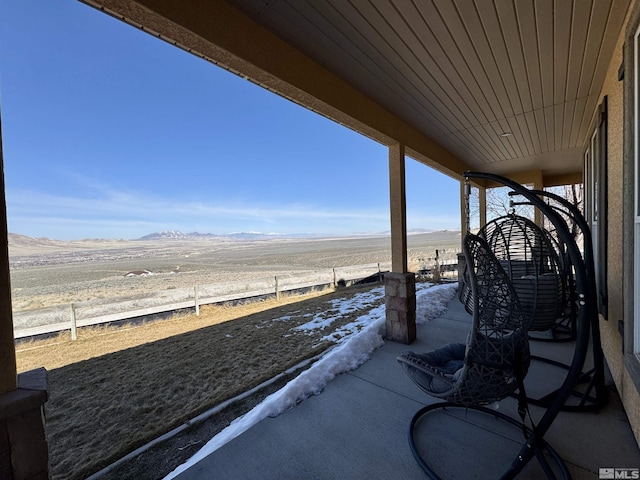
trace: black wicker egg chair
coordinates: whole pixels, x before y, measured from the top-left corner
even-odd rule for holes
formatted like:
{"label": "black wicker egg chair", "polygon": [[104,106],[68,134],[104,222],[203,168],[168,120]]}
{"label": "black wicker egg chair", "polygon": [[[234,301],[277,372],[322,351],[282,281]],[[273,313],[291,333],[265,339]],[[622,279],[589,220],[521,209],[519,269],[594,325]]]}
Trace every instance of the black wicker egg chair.
{"label": "black wicker egg chair", "polygon": [[[567,288],[563,265],[558,249],[553,240],[546,231],[527,218],[513,214],[509,214],[489,221],[477,234],[484,238],[507,274],[517,294],[528,323],[528,331],[533,332],[541,332],[552,331],[558,320],[563,316],[567,306]],[[467,311],[471,313],[469,285],[465,282],[462,286],[460,295]]]}
{"label": "black wicker egg chair", "polygon": [[[576,336],[576,310],[575,306],[576,296],[574,274],[574,269],[568,254],[566,244],[561,240],[555,227],[543,217],[543,227],[559,256],[565,287],[566,306],[562,316],[558,318],[553,328],[553,339],[547,339],[539,337],[535,340],[561,342],[567,342],[574,341]],[[553,193],[539,190],[530,190],[537,195],[547,204],[549,208],[557,212],[564,221],[571,235],[574,239],[584,232],[576,215],[581,216],[580,212],[567,200]],[[512,201],[511,202],[512,207],[523,205],[531,206],[531,202]],[[508,195],[518,198],[518,194],[512,191]]]}
{"label": "black wicker egg chair", "polygon": [[[409,437],[412,453],[423,470],[432,479],[440,478],[426,460],[417,444],[417,439],[429,434],[429,429],[421,428],[422,423],[439,413],[448,413],[455,409],[472,410],[478,414],[519,427],[525,432],[523,449],[531,449],[530,459],[535,454],[548,478],[556,478],[557,472],[561,478],[571,478],[566,467],[557,453],[539,436],[532,437],[533,430],[525,426],[526,398],[524,391],[524,379],[530,362],[527,326],[515,289],[501,264],[492,253],[486,241],[480,237],[468,233],[464,240],[464,252],[467,263],[466,281],[470,287],[469,299],[473,320],[466,344],[449,344],[434,351],[421,354],[408,352],[398,357],[398,361],[411,380],[427,394],[446,401],[426,406],[418,411],[411,421]],[[508,416],[484,407],[513,394],[517,389],[521,392],[520,422]],[[512,478],[523,468],[525,463],[516,461],[503,473],[502,478]],[[549,467],[548,458],[552,459],[555,469]]]}
{"label": "black wicker egg chair", "polygon": [[[532,360],[541,361],[552,366],[560,367],[560,372],[564,373],[564,380],[541,397],[528,399],[529,403],[548,408],[538,425],[548,426],[560,411],[588,411],[597,410],[606,404],[608,397],[604,382],[602,353],[600,343],[597,299],[589,228],[578,209],[567,201],[551,193],[530,189],[505,177],[483,172],[465,172],[465,177],[468,183],[471,179],[480,179],[503,185],[511,189],[510,195],[524,197],[524,202],[517,203],[534,206],[550,224],[564,261],[565,279],[569,271],[569,297],[572,309],[574,329],[573,334],[573,356],[569,364],[563,364],[550,359],[532,355]],[[584,253],[579,249],[571,228],[567,225],[567,219],[576,223],[584,235]],[[594,368],[586,373],[584,369],[587,358],[587,353],[591,348],[593,353]],[[544,200],[552,198],[557,205],[551,205]],[[590,394],[595,389],[596,395]]]}
{"label": "black wicker egg chair", "polygon": [[[585,297],[591,300],[592,309],[586,320],[589,324],[592,368],[583,370],[578,383],[581,387],[573,391],[569,402],[562,407],[563,411],[587,411],[598,410],[606,405],[609,399],[609,392],[606,386],[604,373],[605,369],[598,321],[597,294],[594,260],[590,227],[577,207],[566,199],[554,193],[540,190],[531,190],[531,193],[543,199],[549,208],[564,218],[572,237],[575,238],[577,233],[582,235],[584,246],[581,257],[577,259],[576,265],[585,271],[586,275],[588,294],[581,297],[577,294],[574,274],[578,270],[567,254],[567,245],[560,237],[555,229],[550,229],[549,233],[560,251],[568,290],[568,317],[559,319],[554,328],[555,336],[560,341],[575,340],[577,331],[577,307]],[[552,392],[544,397],[530,400],[532,404],[547,406],[556,392]],[[567,370],[568,365],[534,356],[535,360],[541,360]],[[531,202],[511,202],[515,205],[531,205]],[[517,193],[512,191],[511,196],[518,197]]]}

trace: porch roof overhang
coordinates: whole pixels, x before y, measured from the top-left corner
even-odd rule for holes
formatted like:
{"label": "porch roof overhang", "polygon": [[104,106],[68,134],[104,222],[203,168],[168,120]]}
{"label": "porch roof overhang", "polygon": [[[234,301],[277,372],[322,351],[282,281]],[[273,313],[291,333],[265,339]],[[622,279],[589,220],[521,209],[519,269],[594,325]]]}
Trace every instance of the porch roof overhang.
{"label": "porch roof overhang", "polygon": [[168,0],[81,0],[331,119],[387,145],[404,144],[407,155],[455,178],[468,169],[524,178],[531,171],[547,185],[581,181],[583,150],[593,123],[602,85],[631,0],[578,1],[558,2],[535,0],[514,3],[510,0],[434,2],[363,0],[354,3],[341,0],[304,1],[268,0],[191,0],[185,3]]}

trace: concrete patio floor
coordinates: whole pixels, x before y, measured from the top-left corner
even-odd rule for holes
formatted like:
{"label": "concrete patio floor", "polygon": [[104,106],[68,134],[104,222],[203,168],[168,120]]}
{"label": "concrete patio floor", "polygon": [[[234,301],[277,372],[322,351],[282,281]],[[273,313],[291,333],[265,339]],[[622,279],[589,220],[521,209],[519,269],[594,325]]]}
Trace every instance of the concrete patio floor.
{"label": "concrete patio floor", "polygon": [[[280,416],[264,420],[179,475],[180,480],[237,479],[423,479],[427,477],[415,461],[408,444],[408,428],[412,417],[423,406],[437,401],[417,388],[402,371],[395,357],[408,350],[428,351],[453,341],[464,342],[470,326],[470,317],[454,297],[446,314],[418,328],[418,339],[410,346],[388,342],[374,352],[370,360],[354,371],[340,375],[331,382],[320,395],[311,397]],[[419,447],[424,449],[430,464],[443,478],[488,479],[499,477],[513,460],[523,441],[522,430],[486,416],[463,411],[460,416],[439,413],[432,415],[424,425],[418,424]],[[612,386],[608,405],[599,412],[561,412],[544,437],[564,460],[574,479],[598,479],[599,468],[640,468],[640,453],[617,394]],[[527,393],[533,397],[549,390],[548,385],[559,386],[565,373],[540,362],[533,362],[526,380]],[[572,356],[573,344],[531,341],[532,354],[567,362]],[[545,478],[535,458],[517,478],[534,479]],[[515,399],[508,398],[499,403],[498,411],[517,419]],[[540,418],[545,410],[531,406],[534,419]]]}

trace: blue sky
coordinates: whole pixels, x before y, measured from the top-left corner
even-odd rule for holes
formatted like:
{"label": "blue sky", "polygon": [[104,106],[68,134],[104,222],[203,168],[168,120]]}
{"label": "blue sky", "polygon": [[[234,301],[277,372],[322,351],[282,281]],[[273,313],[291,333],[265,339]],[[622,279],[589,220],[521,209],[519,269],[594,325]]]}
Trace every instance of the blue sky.
{"label": "blue sky", "polygon": [[[249,82],[74,0],[1,0],[0,5],[0,99],[9,231],[31,236],[64,239],[101,238],[136,238],[159,230],[212,233],[251,231],[286,234],[299,233],[342,234],[389,231],[388,153],[386,147],[269,92]],[[407,221],[409,229],[459,229],[458,182],[407,158]]]}

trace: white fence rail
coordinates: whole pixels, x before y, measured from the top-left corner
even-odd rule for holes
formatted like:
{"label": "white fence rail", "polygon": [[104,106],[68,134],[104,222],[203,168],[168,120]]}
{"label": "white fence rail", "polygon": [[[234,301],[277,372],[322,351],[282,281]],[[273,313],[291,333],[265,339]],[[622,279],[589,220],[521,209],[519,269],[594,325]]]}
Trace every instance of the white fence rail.
{"label": "white fence rail", "polygon": [[315,287],[347,285],[390,270],[390,262],[341,267],[299,275],[286,275],[239,282],[199,285],[189,288],[183,288],[159,291],[150,295],[133,297],[86,301],[34,310],[18,311],[13,313],[14,335],[16,339],[71,330],[72,338],[76,339],[76,328],[141,317],[188,308],[195,308],[197,314],[201,305],[220,303],[269,295],[274,295],[278,298],[284,292],[306,289]]}

